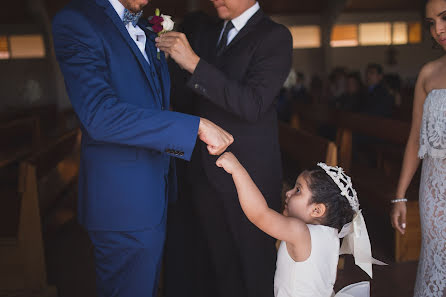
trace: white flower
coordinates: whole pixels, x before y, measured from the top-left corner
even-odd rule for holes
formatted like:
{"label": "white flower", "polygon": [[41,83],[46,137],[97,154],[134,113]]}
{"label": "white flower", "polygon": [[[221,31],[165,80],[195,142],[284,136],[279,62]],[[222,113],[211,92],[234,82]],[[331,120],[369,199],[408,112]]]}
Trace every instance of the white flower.
{"label": "white flower", "polygon": [[174,27],[174,23],[171,18],[171,16],[167,15],[161,14],[161,16],[163,19],[162,25],[163,27],[163,31],[168,32],[168,31],[172,31]]}

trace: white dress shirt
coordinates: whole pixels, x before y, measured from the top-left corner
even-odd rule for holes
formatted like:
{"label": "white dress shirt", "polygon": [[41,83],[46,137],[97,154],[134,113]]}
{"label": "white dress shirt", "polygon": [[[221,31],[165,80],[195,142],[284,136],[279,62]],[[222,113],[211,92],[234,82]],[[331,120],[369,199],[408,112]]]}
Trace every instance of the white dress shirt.
{"label": "white dress shirt", "polygon": [[[145,50],[146,44],[146,36],[144,31],[138,26],[134,27],[132,23],[129,23],[125,26],[130,36],[134,41],[144,57],[146,61],[150,64],[147,54]],[[109,0],[109,1],[114,8],[121,20],[123,20],[124,16],[125,8],[121,3],[119,0]]]}
{"label": "white dress shirt", "polygon": [[[242,29],[253,15],[260,9],[260,5],[257,1],[253,6],[248,9],[239,16],[231,20],[234,26],[235,27],[228,32],[227,45],[231,42]],[[225,27],[226,27],[228,21],[225,21],[220,35],[219,42],[221,38]]]}

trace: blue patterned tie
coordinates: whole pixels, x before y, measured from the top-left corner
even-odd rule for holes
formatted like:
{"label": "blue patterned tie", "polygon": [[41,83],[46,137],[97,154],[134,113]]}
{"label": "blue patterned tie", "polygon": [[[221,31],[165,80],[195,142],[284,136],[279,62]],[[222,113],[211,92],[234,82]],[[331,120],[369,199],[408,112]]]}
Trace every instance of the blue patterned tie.
{"label": "blue patterned tie", "polygon": [[126,25],[129,23],[133,23],[132,24],[135,28],[139,20],[143,13],[142,11],[141,11],[137,13],[133,13],[126,9],[125,8],[123,20],[125,26]]}

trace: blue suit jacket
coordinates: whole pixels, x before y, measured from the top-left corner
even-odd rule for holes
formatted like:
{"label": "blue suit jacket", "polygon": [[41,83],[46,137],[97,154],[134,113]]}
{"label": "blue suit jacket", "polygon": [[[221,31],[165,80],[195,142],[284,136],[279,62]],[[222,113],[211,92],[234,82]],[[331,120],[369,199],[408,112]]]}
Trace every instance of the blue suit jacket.
{"label": "blue suit jacket", "polygon": [[79,182],[79,205],[78,212],[80,223],[90,230],[107,230],[118,231],[141,230],[155,227],[163,221],[168,195],[175,179],[170,162],[171,156],[189,160],[195,145],[199,122],[199,118],[192,116],[168,111],[170,91],[170,81],[164,54],[158,61],[154,42],[155,34],[145,29],[144,20],[138,24],[145,30],[147,37],[146,51],[152,63],[147,63],[116,12],[108,0],[75,0],[57,14],[53,22],[53,32],[56,55],[61,68],[72,105],[80,120],[83,133]]}

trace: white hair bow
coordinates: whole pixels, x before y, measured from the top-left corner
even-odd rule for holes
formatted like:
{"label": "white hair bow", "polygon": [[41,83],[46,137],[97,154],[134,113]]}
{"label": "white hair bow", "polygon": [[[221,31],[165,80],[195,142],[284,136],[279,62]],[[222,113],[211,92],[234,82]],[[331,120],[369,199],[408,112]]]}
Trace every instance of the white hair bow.
{"label": "white hair bow", "polygon": [[352,222],[345,225],[339,233],[338,238],[344,238],[340,250],[340,255],[347,254],[352,254],[355,260],[355,264],[363,270],[372,278],[373,276],[372,268],[372,264],[381,265],[388,265],[385,263],[380,261],[373,258],[371,254],[371,246],[369,236],[361,209],[355,215]]}

